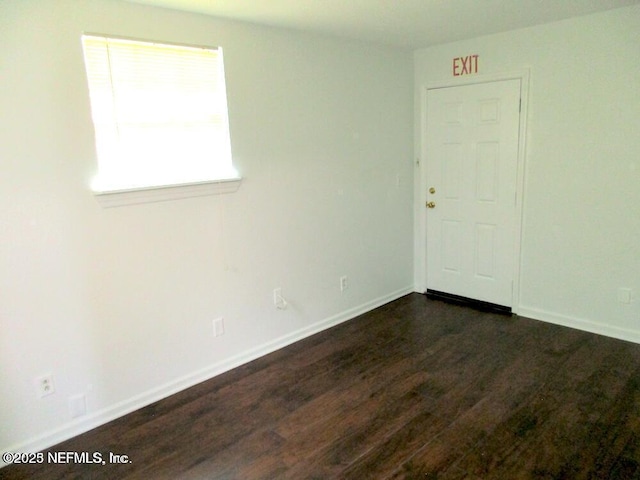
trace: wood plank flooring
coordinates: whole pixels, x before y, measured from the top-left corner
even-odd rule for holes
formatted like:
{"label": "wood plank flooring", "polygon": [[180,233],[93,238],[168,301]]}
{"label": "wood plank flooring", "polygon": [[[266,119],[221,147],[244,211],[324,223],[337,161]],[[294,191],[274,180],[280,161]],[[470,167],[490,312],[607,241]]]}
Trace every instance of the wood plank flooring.
{"label": "wood plank flooring", "polygon": [[[100,452],[107,464],[49,464],[28,467],[13,465],[0,470],[2,479],[331,479],[640,479],[640,345],[526,319],[485,313],[411,294],[362,316],[203,383],[52,448],[52,452]],[[124,465],[109,464],[109,452],[128,455],[132,462]]]}

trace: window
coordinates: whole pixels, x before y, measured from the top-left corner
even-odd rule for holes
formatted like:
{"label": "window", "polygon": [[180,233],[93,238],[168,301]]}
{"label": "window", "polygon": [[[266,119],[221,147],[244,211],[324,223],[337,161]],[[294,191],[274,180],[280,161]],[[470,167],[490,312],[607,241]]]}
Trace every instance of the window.
{"label": "window", "polygon": [[171,186],[237,179],[237,174],[232,167],[222,49],[174,45],[93,35],[83,35],[82,39],[88,81],[98,160],[98,174],[92,186],[97,193]]}

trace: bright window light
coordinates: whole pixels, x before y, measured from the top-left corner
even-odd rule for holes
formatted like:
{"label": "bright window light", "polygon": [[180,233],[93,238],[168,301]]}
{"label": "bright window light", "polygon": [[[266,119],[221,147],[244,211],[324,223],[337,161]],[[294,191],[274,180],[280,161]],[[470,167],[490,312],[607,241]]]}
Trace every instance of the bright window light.
{"label": "bright window light", "polygon": [[98,160],[98,174],[92,186],[95,191],[112,191],[238,178],[232,166],[222,49],[173,45],[93,35],[83,35],[82,40],[87,73]]}

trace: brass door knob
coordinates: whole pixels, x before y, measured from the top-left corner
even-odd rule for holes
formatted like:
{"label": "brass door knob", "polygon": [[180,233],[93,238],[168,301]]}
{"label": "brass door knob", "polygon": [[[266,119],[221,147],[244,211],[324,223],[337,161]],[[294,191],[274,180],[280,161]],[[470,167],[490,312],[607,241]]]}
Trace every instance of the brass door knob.
{"label": "brass door knob", "polygon": [[435,202],[431,201],[426,203],[426,207],[432,209],[433,207],[434,209],[436,205]]}

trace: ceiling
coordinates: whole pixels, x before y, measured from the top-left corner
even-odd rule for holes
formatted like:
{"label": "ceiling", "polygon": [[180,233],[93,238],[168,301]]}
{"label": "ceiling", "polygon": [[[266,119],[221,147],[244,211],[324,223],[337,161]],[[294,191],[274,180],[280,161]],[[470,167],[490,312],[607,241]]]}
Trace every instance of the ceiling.
{"label": "ceiling", "polygon": [[301,30],[406,48],[413,49],[536,25],[639,3],[640,0],[127,0],[137,3],[199,13],[265,25]]}

